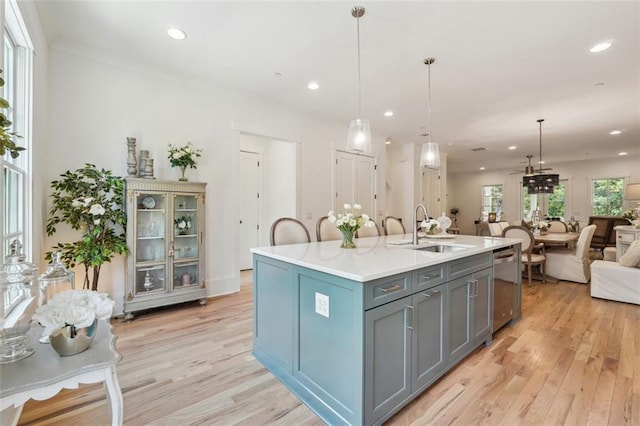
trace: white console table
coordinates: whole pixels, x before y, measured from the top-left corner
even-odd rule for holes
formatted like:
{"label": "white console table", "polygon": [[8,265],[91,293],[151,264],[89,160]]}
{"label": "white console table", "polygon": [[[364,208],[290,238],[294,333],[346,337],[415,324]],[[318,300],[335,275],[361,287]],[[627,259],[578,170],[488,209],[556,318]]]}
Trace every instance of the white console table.
{"label": "white console table", "polygon": [[104,321],[99,321],[97,334],[88,350],[76,355],[65,357],[59,356],[49,344],[42,344],[37,341],[43,329],[39,326],[34,326],[30,332],[31,346],[36,352],[32,355],[19,361],[0,365],[0,423],[4,425],[17,425],[24,403],[30,399],[41,400],[51,398],[64,388],[75,389],[80,384],[105,382],[113,426],[121,426],[123,421],[123,400],[115,369],[116,364],[120,361],[121,355],[115,348],[116,337],[111,333],[111,325]]}
{"label": "white console table", "polygon": [[620,225],[613,228],[616,232],[616,261],[619,261],[620,257],[624,254],[634,240],[640,240],[640,229],[636,228],[632,225],[624,226],[626,225]]}

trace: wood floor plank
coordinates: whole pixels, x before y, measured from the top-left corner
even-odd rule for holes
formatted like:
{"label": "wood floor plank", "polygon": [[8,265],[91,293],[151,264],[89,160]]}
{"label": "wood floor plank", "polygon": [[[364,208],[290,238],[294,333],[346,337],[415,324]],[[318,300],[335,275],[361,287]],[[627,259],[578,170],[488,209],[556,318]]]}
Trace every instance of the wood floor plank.
{"label": "wood floor plank", "polygon": [[[535,283],[523,287],[523,319],[496,332],[492,346],[479,348],[459,365],[450,371],[410,404],[387,421],[387,425],[605,425],[640,425],[640,306],[590,298],[588,286],[565,282],[550,284]],[[124,425],[301,425],[316,426],[324,423],[252,357],[252,273],[242,272],[240,293],[211,299],[205,307],[192,303],[148,311],[129,322],[113,321],[117,349],[124,355],[116,370],[124,397]],[[63,391],[47,401],[28,401],[20,419],[20,425],[99,425],[111,423],[102,385],[81,385],[79,389]]]}

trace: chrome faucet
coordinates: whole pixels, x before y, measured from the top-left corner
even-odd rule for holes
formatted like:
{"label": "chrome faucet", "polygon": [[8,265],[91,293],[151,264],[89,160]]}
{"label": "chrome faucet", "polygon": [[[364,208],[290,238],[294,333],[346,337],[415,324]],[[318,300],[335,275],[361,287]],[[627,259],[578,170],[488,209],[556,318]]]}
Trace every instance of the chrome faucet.
{"label": "chrome faucet", "polygon": [[428,215],[426,207],[422,204],[419,204],[416,208],[414,212],[413,221],[413,235],[412,244],[417,245],[418,243],[418,232],[417,219],[418,211],[421,207],[422,211],[423,209],[425,220],[428,220]]}

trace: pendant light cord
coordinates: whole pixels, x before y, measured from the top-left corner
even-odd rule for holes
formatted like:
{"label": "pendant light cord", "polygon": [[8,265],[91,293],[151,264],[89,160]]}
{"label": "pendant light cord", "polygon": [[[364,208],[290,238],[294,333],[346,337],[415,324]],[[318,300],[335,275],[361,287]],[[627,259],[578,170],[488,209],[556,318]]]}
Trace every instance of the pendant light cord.
{"label": "pendant light cord", "polygon": [[539,174],[542,174],[542,129],[542,123],[545,119],[541,119],[537,120],[539,124]]}
{"label": "pendant light cord", "polygon": [[357,20],[357,44],[358,66],[358,118],[360,119],[362,118],[361,109],[361,70],[360,47],[360,29],[359,24],[360,18],[358,15]]}
{"label": "pendant light cord", "polygon": [[430,144],[431,142],[431,65],[433,61],[432,61],[430,57],[427,61],[428,61],[428,140]]}

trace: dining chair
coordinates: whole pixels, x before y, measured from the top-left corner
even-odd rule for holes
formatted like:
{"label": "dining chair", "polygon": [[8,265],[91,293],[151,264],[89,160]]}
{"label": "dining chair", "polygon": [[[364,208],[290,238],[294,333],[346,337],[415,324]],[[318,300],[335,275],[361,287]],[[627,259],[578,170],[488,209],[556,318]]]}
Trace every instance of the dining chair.
{"label": "dining chair", "polygon": [[546,278],[545,263],[546,261],[544,245],[536,245],[533,234],[527,227],[516,225],[506,227],[503,231],[502,236],[509,238],[516,238],[522,240],[521,257],[521,262],[527,266],[527,274],[529,286],[532,284],[532,266],[540,266],[543,280],[543,283],[546,283]]}
{"label": "dining chair", "polygon": [[295,218],[284,217],[276,220],[272,225],[270,231],[270,245],[272,246],[292,244],[303,243],[310,243],[311,241],[310,235],[305,225]]}
{"label": "dining chair", "polygon": [[549,222],[549,226],[546,232],[564,233],[568,232],[568,228],[566,223],[562,221],[558,220],[554,220]]}
{"label": "dining chair", "polygon": [[501,236],[503,230],[498,222],[490,222],[488,223],[489,231],[491,236]]}
{"label": "dining chair", "polygon": [[392,216],[386,216],[383,222],[383,226],[385,235],[390,235],[403,234],[407,233],[402,222],[399,218]]}
{"label": "dining chair", "polygon": [[549,275],[562,280],[588,284],[591,277],[589,253],[589,248],[593,236],[596,229],[596,225],[590,225],[581,230],[575,249],[557,248],[549,248],[546,252],[546,270]]}
{"label": "dining chair", "polygon": [[481,221],[478,225],[476,230],[476,234],[479,236],[492,236],[491,229],[490,231],[489,223],[485,221]]}
{"label": "dining chair", "polygon": [[328,219],[328,216],[324,216],[319,218],[316,224],[316,233],[317,241],[323,241],[342,240],[342,234],[335,225],[335,223],[331,223]]}
{"label": "dining chair", "polygon": [[377,237],[381,236],[380,235],[380,231],[378,225],[372,220],[375,226],[371,227],[363,227],[359,229],[356,233],[356,238]]}

